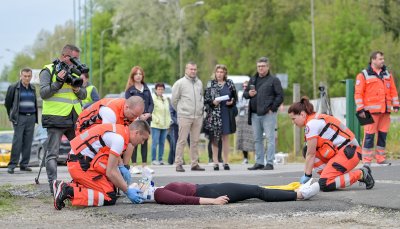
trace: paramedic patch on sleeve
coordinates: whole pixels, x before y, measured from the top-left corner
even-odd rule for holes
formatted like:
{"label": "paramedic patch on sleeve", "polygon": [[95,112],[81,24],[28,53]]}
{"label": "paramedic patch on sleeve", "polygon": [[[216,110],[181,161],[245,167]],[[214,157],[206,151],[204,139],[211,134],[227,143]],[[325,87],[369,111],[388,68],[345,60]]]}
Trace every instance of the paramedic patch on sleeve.
{"label": "paramedic patch on sleeve", "polygon": [[307,126],[309,125],[306,125],[304,131],[306,136],[309,132],[310,130],[311,129]]}

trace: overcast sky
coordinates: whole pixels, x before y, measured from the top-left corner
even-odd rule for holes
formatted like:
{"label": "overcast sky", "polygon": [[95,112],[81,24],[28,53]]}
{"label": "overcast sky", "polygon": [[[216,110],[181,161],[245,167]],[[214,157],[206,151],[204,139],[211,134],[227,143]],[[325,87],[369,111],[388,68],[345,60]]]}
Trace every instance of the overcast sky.
{"label": "overcast sky", "polygon": [[[7,0],[1,1],[0,12],[0,26],[1,30],[0,37],[0,73],[6,65],[10,66],[14,56],[14,53],[22,51],[26,47],[32,45],[39,32],[44,29],[53,33],[56,25],[63,25],[69,20],[74,20],[74,0]],[[79,1],[83,4],[86,0],[75,0],[77,5]]]}

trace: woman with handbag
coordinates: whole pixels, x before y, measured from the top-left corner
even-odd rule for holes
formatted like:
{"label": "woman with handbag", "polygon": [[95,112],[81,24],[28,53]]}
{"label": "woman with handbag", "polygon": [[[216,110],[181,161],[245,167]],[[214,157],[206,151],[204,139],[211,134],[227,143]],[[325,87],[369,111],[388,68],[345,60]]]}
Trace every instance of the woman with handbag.
{"label": "woman with handbag", "polygon": [[213,158],[214,166],[214,170],[219,170],[218,159],[218,141],[222,139],[223,163],[224,170],[231,170],[228,163],[229,145],[229,135],[236,132],[236,125],[235,118],[238,113],[236,106],[237,98],[237,92],[234,83],[227,78],[228,71],[225,65],[217,64],[213,72],[214,79],[208,82],[205,95],[204,96],[204,101],[206,109],[206,116],[203,125],[205,134],[209,136],[210,141],[212,141]]}

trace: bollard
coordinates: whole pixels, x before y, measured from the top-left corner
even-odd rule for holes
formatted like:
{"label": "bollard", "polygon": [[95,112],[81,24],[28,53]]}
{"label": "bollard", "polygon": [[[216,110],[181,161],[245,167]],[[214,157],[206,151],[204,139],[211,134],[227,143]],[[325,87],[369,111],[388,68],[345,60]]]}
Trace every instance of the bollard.
{"label": "bollard", "polygon": [[346,124],[349,129],[353,132],[358,142],[360,142],[360,125],[358,120],[356,117],[356,113],[354,95],[354,80],[352,79],[346,79]]}

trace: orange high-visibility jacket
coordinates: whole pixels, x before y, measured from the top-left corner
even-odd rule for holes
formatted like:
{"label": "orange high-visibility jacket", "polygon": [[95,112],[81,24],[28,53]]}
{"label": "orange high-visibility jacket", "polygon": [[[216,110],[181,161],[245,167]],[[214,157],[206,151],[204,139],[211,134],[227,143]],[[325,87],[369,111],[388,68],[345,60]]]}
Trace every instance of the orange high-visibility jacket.
{"label": "orange high-visibility jacket", "polygon": [[370,66],[368,69],[364,69],[361,73],[359,73],[356,78],[355,91],[354,99],[355,97],[356,109],[358,111],[362,110],[367,110],[373,113],[387,113],[391,111],[392,107],[397,108],[399,107],[399,103],[397,91],[394,81],[393,77],[388,71],[383,68],[381,73],[382,79],[378,78],[377,73],[374,72]]}
{"label": "orange high-visibility jacket", "polygon": [[102,106],[106,106],[114,111],[117,120],[115,124],[128,125],[131,123],[126,121],[124,116],[124,112],[125,98],[104,98],[91,105],[91,106],[84,110],[82,112],[79,116],[76,123],[76,131],[75,129],[77,135],[90,128],[98,124],[102,124],[102,119],[99,114],[99,111]]}
{"label": "orange high-visibility jacket", "polygon": [[[124,151],[129,143],[129,127],[124,125],[116,124],[108,124],[104,124],[98,125],[90,129],[75,137],[70,143],[72,151],[75,155],[79,154],[83,149],[88,148],[95,155],[104,148],[110,148],[106,146],[102,139],[103,135],[108,132],[113,132],[120,135],[124,138]],[[99,141],[102,146],[98,151],[94,150],[91,144],[95,142]]]}
{"label": "orange high-visibility jacket", "polygon": [[326,124],[317,137],[317,141],[316,154],[314,162],[314,170],[318,173],[322,172],[322,170],[330,159],[336,155],[339,151],[344,149],[346,145],[350,144],[358,146],[358,143],[354,135],[350,129],[336,118],[332,116],[323,114],[314,114],[307,116],[306,123],[307,123],[313,119],[320,119],[324,120]]}

